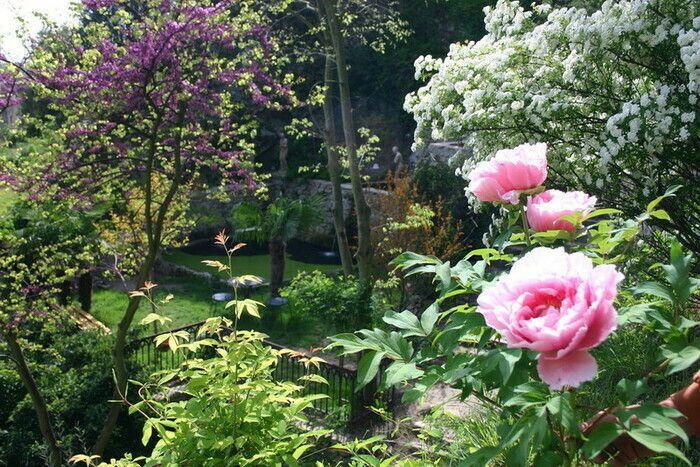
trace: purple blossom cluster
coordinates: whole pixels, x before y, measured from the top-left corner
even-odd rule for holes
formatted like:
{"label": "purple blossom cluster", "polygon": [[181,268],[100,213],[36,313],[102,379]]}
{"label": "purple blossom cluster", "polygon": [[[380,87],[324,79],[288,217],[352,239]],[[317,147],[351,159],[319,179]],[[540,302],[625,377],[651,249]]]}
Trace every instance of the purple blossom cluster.
{"label": "purple blossom cluster", "polygon": [[145,18],[132,16],[130,21],[123,21],[124,13],[132,15],[128,0],[83,0],[87,13],[98,8],[106,19],[120,17],[118,34],[90,42],[89,38],[76,36],[79,43],[72,44],[70,54],[46,52],[55,66],[37,73],[37,80],[46,89],[52,102],[69,113],[78,112],[66,134],[65,149],[39,179],[31,181],[30,195],[39,196],[48,191],[54,194],[85,193],[111,180],[121,180],[125,177],[138,178],[146,170],[155,170],[172,179],[178,171],[183,182],[195,179],[205,173],[208,178],[216,177],[222,186],[232,191],[256,186],[240,141],[242,124],[258,110],[283,107],[291,101],[291,90],[273,79],[266,63],[259,62],[272,48],[267,31],[258,25],[237,31],[231,18],[234,0],[225,0],[208,7],[194,6],[191,2],[163,0],[149,3]]}
{"label": "purple blossom cluster", "polygon": [[14,64],[0,51],[0,115],[9,108],[21,103],[21,93],[25,87],[21,75],[17,73]]}

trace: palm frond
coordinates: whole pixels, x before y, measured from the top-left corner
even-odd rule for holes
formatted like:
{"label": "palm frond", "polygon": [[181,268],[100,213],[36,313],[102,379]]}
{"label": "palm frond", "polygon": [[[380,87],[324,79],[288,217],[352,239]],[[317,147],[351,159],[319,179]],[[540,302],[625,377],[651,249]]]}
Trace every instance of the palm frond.
{"label": "palm frond", "polygon": [[233,219],[236,230],[236,238],[243,240],[249,240],[261,242],[266,242],[273,238],[279,238],[286,242],[293,238],[301,232],[306,231],[322,220],[325,203],[324,197],[318,193],[306,199],[291,200],[287,198],[279,198],[267,206],[264,210],[258,205],[251,203],[242,203],[233,210]]}

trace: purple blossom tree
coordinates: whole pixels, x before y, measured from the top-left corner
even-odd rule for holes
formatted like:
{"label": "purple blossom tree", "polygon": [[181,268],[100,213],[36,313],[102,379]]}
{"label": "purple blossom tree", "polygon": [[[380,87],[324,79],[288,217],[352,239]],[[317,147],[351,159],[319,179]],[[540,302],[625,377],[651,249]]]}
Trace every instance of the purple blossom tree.
{"label": "purple blossom tree", "polygon": [[[143,224],[146,240],[145,254],[136,270],[136,287],[140,289],[149,278],[163,241],[164,222],[174,202],[185,188],[216,185],[223,196],[258,187],[252,168],[251,151],[256,125],[254,117],[256,109],[280,109],[293,101],[292,92],[273,78],[274,48],[264,29],[253,23],[238,1],[223,0],[206,4],[193,0],[83,0],[80,28],[46,34],[27,63],[33,74],[32,89],[37,98],[46,100],[58,126],[62,149],[41,168],[17,181],[17,187],[27,191],[32,198],[74,198],[88,204],[103,200],[113,203],[137,188],[144,195]],[[132,296],[118,326],[113,351],[116,385],[114,399],[119,399],[127,387],[126,348],[127,334],[140,303],[140,296]],[[102,455],[121,410],[120,404],[113,404],[100,436],[92,451]],[[154,178],[162,182],[156,191]]]}

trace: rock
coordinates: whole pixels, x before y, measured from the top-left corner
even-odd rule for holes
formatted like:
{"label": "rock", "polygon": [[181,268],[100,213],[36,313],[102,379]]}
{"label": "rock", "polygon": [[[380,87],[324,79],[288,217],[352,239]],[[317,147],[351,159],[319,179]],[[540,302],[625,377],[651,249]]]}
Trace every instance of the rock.
{"label": "rock", "polygon": [[472,156],[472,149],[464,146],[464,144],[459,142],[437,142],[429,144],[427,152],[436,160],[449,164],[452,158],[458,155],[462,155],[468,157]]}
{"label": "rock", "polygon": [[477,410],[482,403],[476,399],[471,397],[462,402],[460,398],[461,391],[442,384],[436,384],[429,389],[423,399],[417,402],[397,407],[397,418],[402,418],[407,417],[417,421],[421,419],[435,408],[439,407],[446,412],[461,418],[469,416]]}

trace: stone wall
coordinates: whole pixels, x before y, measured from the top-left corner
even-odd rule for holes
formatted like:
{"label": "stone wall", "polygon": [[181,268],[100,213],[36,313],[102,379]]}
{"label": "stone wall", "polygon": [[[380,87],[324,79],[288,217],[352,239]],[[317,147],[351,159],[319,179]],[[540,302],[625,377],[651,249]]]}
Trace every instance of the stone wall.
{"label": "stone wall", "polygon": [[[335,242],[335,234],[333,222],[333,200],[332,187],[330,181],[313,179],[314,180],[296,181],[287,186],[286,195],[292,198],[304,198],[320,192],[325,200],[322,220],[316,227],[305,234],[299,236],[299,239],[323,247],[332,247]],[[343,198],[343,204],[346,228],[352,238],[350,233],[355,231],[354,220],[352,216],[354,203],[353,199],[351,183],[345,183],[341,185]],[[371,209],[375,206],[379,198],[385,196],[391,196],[388,191],[370,187],[364,189],[366,199]]]}

